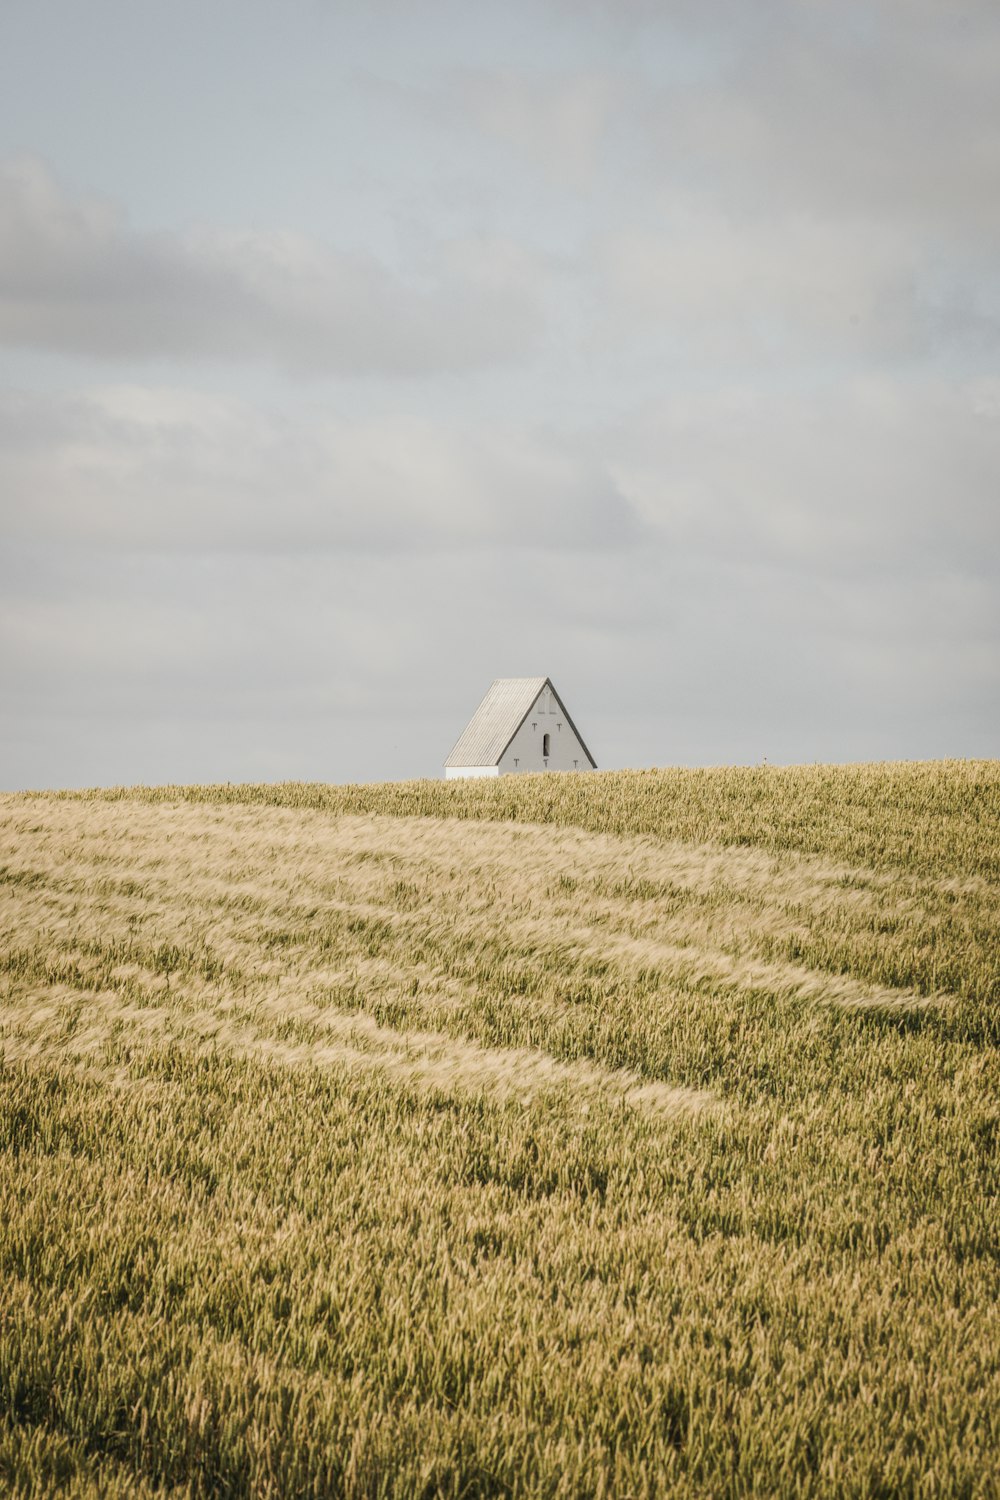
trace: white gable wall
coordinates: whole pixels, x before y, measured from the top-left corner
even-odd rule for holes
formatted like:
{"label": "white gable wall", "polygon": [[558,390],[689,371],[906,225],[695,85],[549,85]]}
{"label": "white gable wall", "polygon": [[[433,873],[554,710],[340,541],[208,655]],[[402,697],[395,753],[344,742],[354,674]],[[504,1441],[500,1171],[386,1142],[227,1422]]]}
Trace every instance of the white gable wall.
{"label": "white gable wall", "polygon": [[[500,774],[553,771],[591,770],[591,762],[570,725],[554,694],[544,689],[501,758],[499,768]],[[549,755],[547,762],[543,755],[544,737],[547,733],[549,737]]]}
{"label": "white gable wall", "polygon": [[452,767],[445,767],[445,779],[462,778],[474,778],[491,777],[499,775],[499,766],[484,766]]}

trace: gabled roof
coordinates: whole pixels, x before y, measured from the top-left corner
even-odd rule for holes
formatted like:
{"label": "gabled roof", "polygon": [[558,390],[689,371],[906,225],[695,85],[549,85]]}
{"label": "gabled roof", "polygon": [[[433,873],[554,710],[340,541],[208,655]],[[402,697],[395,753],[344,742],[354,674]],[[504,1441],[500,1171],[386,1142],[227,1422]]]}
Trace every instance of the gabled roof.
{"label": "gabled roof", "polygon": [[497,765],[543,689],[547,684],[562,709],[566,719],[592,764],[596,765],[548,677],[526,678],[496,679],[491,686],[445,762],[446,767],[468,767]]}

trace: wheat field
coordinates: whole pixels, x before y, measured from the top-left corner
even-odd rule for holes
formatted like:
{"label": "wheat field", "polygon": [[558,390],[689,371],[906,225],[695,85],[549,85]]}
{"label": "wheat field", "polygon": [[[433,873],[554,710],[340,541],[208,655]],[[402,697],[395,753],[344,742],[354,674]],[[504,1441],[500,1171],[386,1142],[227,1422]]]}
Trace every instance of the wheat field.
{"label": "wheat field", "polygon": [[1000,1494],[1000,1302],[997,1141],[1000,1112],[1000,762],[627,773],[372,786],[176,787],[0,796],[0,1489],[15,1496],[986,1496]]}

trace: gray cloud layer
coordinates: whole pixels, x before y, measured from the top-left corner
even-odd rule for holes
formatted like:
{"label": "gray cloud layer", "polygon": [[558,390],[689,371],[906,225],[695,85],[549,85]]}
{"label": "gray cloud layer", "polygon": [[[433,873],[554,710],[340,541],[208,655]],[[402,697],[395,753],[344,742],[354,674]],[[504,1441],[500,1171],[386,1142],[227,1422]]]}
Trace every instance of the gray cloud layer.
{"label": "gray cloud layer", "polygon": [[[104,22],[119,17],[120,57],[100,45],[52,83],[46,34],[25,9],[21,64],[0,64],[18,155],[0,145],[0,687],[8,712],[0,741],[0,785],[309,775],[341,779],[433,773],[492,675],[551,672],[603,765],[996,754],[1000,716],[1000,11],[983,0],[625,4],[291,6],[283,21],[249,0],[237,45],[220,17],[183,1],[153,17],[97,0]],[[107,100],[146,132],[132,156],[101,116]],[[172,142],[177,97],[209,170]]]}
{"label": "gray cloud layer", "polygon": [[519,546],[572,551],[630,545],[641,535],[638,520],[605,468],[556,437],[505,429],[479,430],[397,416],[346,421],[321,410],[285,418],[237,400],[160,389],[118,388],[66,398],[11,393],[0,397],[0,512],[9,537],[37,542],[52,538],[113,550],[295,552],[321,550],[397,552]]}
{"label": "gray cloud layer", "polygon": [[113,203],[94,196],[65,192],[42,162],[24,159],[6,163],[0,171],[0,339],[10,345],[73,352],[115,360],[139,357],[270,361],[295,372],[411,375],[436,371],[458,371],[525,356],[534,344],[541,312],[528,286],[524,258],[498,244],[451,244],[428,275],[401,278],[371,254],[342,252],[297,232],[137,232]]}

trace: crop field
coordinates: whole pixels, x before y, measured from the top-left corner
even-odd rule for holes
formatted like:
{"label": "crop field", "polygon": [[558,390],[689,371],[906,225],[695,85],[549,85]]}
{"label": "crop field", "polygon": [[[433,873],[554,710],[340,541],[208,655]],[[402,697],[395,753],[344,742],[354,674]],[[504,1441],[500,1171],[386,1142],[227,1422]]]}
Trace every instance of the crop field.
{"label": "crop field", "polygon": [[0,1493],[16,1496],[1000,1496],[1000,1290],[997,1195],[1000,1088],[1000,761],[883,766],[624,773],[374,786],[175,787],[0,796]]}

